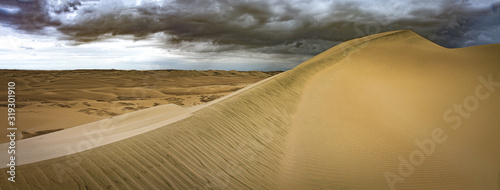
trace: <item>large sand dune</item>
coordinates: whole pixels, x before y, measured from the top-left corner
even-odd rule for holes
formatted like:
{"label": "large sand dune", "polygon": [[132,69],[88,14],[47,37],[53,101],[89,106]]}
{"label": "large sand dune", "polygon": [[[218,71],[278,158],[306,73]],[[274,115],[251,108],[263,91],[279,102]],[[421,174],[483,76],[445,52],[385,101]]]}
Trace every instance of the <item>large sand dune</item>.
{"label": "large sand dune", "polygon": [[[16,183],[0,183],[0,189],[200,189],[491,189],[500,189],[500,84],[499,44],[459,49],[447,49],[436,45],[409,31],[398,31],[375,35],[343,43],[305,62],[294,69],[199,109],[189,110],[189,117],[135,136],[70,155],[18,166]],[[7,179],[6,169],[1,169],[0,177]]]}

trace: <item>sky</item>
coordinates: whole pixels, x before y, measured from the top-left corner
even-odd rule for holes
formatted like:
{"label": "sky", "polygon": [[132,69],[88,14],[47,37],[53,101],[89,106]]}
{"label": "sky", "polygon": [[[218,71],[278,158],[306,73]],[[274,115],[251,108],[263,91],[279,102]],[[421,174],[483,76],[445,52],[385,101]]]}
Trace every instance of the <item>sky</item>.
{"label": "sky", "polygon": [[125,69],[148,70],[162,69],[225,70],[288,70],[318,54],[345,41],[382,32],[398,30],[411,30],[428,39],[444,47],[457,48],[496,43],[500,43],[500,1],[490,0],[305,0],[103,0],[0,0],[0,69],[34,69],[55,70],[78,69]]}

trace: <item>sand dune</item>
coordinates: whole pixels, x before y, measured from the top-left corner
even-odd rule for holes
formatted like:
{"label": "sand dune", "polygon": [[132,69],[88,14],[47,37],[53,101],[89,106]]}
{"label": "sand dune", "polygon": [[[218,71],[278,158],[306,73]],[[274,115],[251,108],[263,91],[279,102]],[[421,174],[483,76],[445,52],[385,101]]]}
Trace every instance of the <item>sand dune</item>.
{"label": "sand dune", "polygon": [[[129,134],[128,138],[70,155],[18,166],[16,183],[0,183],[1,189],[27,189],[31,188],[72,189],[262,189],[500,189],[500,133],[498,113],[500,109],[500,76],[499,54],[500,44],[458,49],[447,49],[436,45],[410,31],[397,31],[374,35],[340,44],[291,70],[202,107],[188,108],[189,117],[135,136]],[[7,172],[3,168],[0,177],[7,178]],[[50,134],[56,137],[63,130]],[[141,117],[148,116],[136,112]]]}
{"label": "sand dune", "polygon": [[[175,105],[169,104],[126,114],[115,117],[94,122],[75,127],[65,130],[22,140],[17,142],[17,164],[20,165],[59,157],[74,153],[83,151],[104,145],[146,132],[173,122],[189,117],[190,113],[184,109]],[[0,150],[7,152],[9,144],[5,143],[0,145]],[[0,160],[3,164],[9,162],[8,157],[4,156]]]}

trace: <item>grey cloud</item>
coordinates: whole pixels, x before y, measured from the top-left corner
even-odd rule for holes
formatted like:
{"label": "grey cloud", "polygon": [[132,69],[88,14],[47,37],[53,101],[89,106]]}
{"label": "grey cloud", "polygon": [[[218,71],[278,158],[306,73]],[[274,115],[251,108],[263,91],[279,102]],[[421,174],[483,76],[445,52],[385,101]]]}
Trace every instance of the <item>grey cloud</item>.
{"label": "grey cloud", "polygon": [[47,5],[45,1],[35,0],[5,0],[0,2],[0,6],[5,10],[6,9],[16,10],[9,13],[4,12],[0,12],[0,22],[8,24],[12,26],[17,29],[35,33],[39,33],[44,27],[49,26],[55,26],[59,24],[58,22],[51,21],[50,17],[46,9]]}
{"label": "grey cloud", "polygon": [[[224,51],[230,49],[244,49],[258,51],[262,51],[266,53],[283,53],[316,54],[343,41],[362,36],[354,31],[354,27],[360,27],[357,20],[368,21],[376,15],[361,11],[356,3],[334,3],[330,5],[332,10],[319,21],[315,14],[293,7],[291,3],[284,1],[269,1],[239,2],[218,0],[220,1],[176,1],[160,6],[152,4],[147,4],[139,7],[115,6],[114,10],[84,9],[78,11],[89,13],[78,18],[76,22],[60,26],[58,29],[72,39],[80,41],[88,41],[99,40],[103,34],[124,35],[133,35],[139,38],[158,32],[163,32],[172,37],[167,40],[167,44],[179,44],[189,42],[208,42],[220,47],[211,49],[215,51]],[[314,41],[318,44],[296,46],[301,43]]]}
{"label": "grey cloud", "polygon": [[[405,21],[406,20],[401,20],[394,23],[400,26],[407,25],[407,27],[443,46],[452,48],[486,44],[491,43],[500,43],[500,39],[499,36],[493,36],[491,32],[497,29],[500,23],[495,23],[489,21],[492,20],[496,20],[500,15],[495,9],[498,9],[500,4],[494,4],[489,7],[475,8],[470,7],[470,4],[466,1],[447,0],[442,2],[440,8],[436,10],[415,9],[411,14],[421,19],[421,22]],[[484,41],[480,43],[476,39],[481,35],[486,35],[492,38],[488,42]],[[468,41],[477,41],[477,43],[465,43]]]}

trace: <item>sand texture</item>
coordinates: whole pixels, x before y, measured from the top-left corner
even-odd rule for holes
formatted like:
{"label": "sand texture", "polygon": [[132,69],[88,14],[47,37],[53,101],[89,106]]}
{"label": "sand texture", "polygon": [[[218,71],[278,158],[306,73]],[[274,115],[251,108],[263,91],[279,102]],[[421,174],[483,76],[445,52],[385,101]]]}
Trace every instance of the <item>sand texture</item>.
{"label": "sand texture", "polygon": [[[137,135],[128,134],[127,138],[69,155],[18,166],[16,183],[0,183],[0,189],[255,189],[500,189],[500,183],[500,71],[500,44],[457,49],[448,49],[438,46],[410,31],[395,31],[352,40],[336,46],[290,70],[218,100],[197,108],[172,107],[172,111],[155,112],[158,116],[184,109],[190,116]],[[63,131],[51,133],[53,139],[64,138]],[[90,138],[71,143],[78,145],[97,139]],[[0,178],[7,178],[6,168],[0,170]],[[123,126],[116,120],[106,126]],[[138,117],[150,117],[137,112]],[[116,135],[125,134],[117,129]]]}

